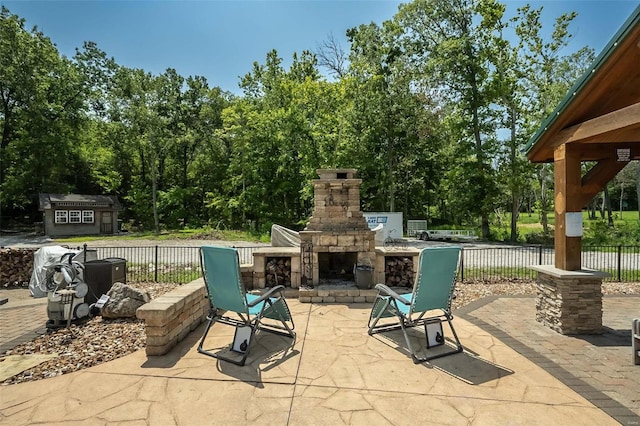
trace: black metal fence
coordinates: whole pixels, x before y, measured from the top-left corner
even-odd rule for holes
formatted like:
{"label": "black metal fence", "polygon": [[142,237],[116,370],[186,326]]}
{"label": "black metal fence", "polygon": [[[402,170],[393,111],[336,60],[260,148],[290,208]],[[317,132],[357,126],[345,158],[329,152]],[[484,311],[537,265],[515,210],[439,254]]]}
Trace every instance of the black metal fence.
{"label": "black metal fence", "polygon": [[[97,259],[116,258],[122,258],[127,260],[127,281],[132,282],[152,282],[175,283],[186,283],[201,277],[199,258],[199,246],[159,246],[119,247],[103,247],[93,248],[88,245],[88,249],[97,250]],[[253,264],[253,252],[258,246],[235,247],[238,251],[241,264]]]}
{"label": "black metal fence", "polygon": [[[479,279],[483,280],[513,278],[535,279],[537,275],[536,271],[529,267],[533,265],[554,265],[554,247],[536,246],[518,246],[516,247],[494,247],[463,248],[461,267],[459,273],[462,280]],[[640,246],[591,246],[583,248],[581,259],[582,267],[609,273],[610,277],[606,278],[605,281],[640,282]]]}
{"label": "black metal fence", "polygon": [[[131,282],[168,282],[185,283],[201,277],[199,261],[199,247],[169,246],[156,246],[143,247],[100,247],[96,249],[98,259],[111,258],[123,258],[127,260],[127,280]],[[532,265],[554,264],[554,248],[536,245],[530,246],[487,247],[463,247],[459,274],[460,280],[527,279],[535,279],[537,272],[531,269]],[[594,246],[582,248],[582,267],[606,272],[612,275],[606,281],[640,282],[640,246]],[[253,252],[258,246],[235,247],[239,253],[241,264],[253,264]]]}

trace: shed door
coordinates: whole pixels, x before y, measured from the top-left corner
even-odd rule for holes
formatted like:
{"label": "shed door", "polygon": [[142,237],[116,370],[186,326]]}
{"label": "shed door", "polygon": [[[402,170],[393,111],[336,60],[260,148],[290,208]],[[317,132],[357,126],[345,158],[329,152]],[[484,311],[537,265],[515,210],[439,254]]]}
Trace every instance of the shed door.
{"label": "shed door", "polygon": [[102,213],[101,224],[101,233],[106,234],[113,234],[112,212],[108,211],[103,211]]}

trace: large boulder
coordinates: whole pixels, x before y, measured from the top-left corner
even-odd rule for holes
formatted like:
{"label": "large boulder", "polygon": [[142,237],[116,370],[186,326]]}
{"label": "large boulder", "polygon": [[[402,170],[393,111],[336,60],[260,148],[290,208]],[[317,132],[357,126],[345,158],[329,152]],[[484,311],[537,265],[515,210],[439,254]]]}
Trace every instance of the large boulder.
{"label": "large boulder", "polygon": [[148,292],[140,290],[120,282],[115,282],[107,293],[109,299],[101,309],[101,315],[105,318],[124,318],[135,317],[138,308],[151,300]]}

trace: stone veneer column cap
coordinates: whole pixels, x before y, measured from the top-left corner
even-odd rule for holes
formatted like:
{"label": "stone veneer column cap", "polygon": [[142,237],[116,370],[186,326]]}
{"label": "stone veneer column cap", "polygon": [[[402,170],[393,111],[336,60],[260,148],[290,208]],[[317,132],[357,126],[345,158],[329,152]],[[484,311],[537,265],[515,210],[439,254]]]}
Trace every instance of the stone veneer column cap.
{"label": "stone veneer column cap", "polygon": [[319,175],[320,179],[337,179],[337,174],[345,174],[347,179],[353,179],[358,169],[317,169],[316,172]]}
{"label": "stone veneer column cap", "polygon": [[536,271],[561,279],[571,279],[580,278],[584,279],[595,278],[603,278],[612,277],[609,273],[586,268],[584,268],[578,271],[570,271],[557,268],[553,265],[533,265],[529,267]]}

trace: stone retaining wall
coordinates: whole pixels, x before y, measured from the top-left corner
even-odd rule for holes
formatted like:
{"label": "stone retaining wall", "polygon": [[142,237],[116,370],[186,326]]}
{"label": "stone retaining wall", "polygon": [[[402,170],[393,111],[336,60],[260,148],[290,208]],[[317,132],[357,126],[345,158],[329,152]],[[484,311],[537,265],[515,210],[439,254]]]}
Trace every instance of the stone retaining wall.
{"label": "stone retaining wall", "polygon": [[177,343],[183,339],[203,321],[204,321],[209,310],[209,303],[203,279],[198,279],[175,289],[138,308],[136,317],[145,321],[146,345],[146,352],[147,356],[163,355],[169,352]]}

